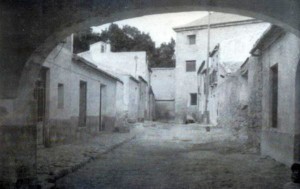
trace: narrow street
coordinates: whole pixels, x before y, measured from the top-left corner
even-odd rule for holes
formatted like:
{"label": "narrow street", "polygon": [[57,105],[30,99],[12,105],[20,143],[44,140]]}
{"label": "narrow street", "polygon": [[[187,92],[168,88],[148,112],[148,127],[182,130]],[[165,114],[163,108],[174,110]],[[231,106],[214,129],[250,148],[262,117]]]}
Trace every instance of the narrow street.
{"label": "narrow street", "polygon": [[[208,133],[204,127],[193,125],[177,125],[152,123],[147,125],[135,127],[135,131],[138,133],[136,138],[111,152],[104,155],[77,171],[68,175],[57,181],[56,185],[58,189],[69,188],[126,188],[130,189],[139,188],[157,188],[166,189],[189,188],[239,188],[243,189],[252,188],[265,188],[280,189],[289,180],[290,176],[289,168],[270,159],[261,157],[258,153],[254,152],[240,144],[231,140],[226,135],[226,133],[217,128],[212,128]],[[212,138],[208,135],[215,136],[217,138]]]}

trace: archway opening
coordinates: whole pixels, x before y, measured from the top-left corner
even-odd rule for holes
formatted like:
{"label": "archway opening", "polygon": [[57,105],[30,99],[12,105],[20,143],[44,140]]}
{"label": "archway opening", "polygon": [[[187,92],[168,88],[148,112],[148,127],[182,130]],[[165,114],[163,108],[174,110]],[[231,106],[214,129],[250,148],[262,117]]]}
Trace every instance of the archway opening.
{"label": "archway opening", "polygon": [[[164,9],[157,8],[151,9],[142,9],[133,10],[128,12],[122,12],[117,15],[113,13],[104,20],[98,19],[98,17],[85,19],[84,18],[85,22],[78,22],[70,27],[62,27],[67,29],[59,30],[52,30],[54,31],[58,31],[47,40],[44,44],[39,47],[27,62],[23,70],[22,66],[21,76],[18,80],[21,84],[15,88],[17,88],[17,99],[4,100],[3,106],[5,107],[3,111],[5,121],[3,123],[6,125],[12,125],[16,124],[20,125],[35,124],[35,120],[30,119],[31,112],[30,107],[32,108],[34,106],[29,106],[34,89],[36,77],[41,69],[41,64],[56,45],[63,39],[70,34],[79,29],[85,27],[89,27],[93,25],[93,23],[103,23],[109,20],[117,20],[120,16],[124,15],[127,17],[133,17],[137,15],[142,15],[149,10],[149,13],[164,12],[169,12]],[[264,14],[259,11],[255,13],[255,11],[239,9],[229,8],[219,8],[223,7],[218,4],[215,8],[213,4],[209,6],[209,10],[221,10],[226,12],[237,13],[237,12],[248,16],[253,16],[265,20],[270,21],[284,27],[289,31],[294,32],[296,35],[298,30],[289,22],[289,24],[285,23],[281,20],[282,21],[277,21],[278,15],[274,13],[274,17],[268,16],[263,16]],[[208,7],[193,7],[195,8],[189,7],[178,6],[176,11],[186,10],[187,9],[191,10],[200,9],[204,9]],[[65,86],[62,83],[57,85],[58,89],[57,94],[63,95],[65,90],[64,89]],[[98,117],[94,119],[101,120],[105,119],[109,122],[111,121],[110,117],[103,118],[98,116]],[[60,103],[56,106],[62,107],[64,103],[60,99]],[[190,95],[191,99],[195,99],[194,95]],[[18,117],[13,119],[8,117],[12,117],[17,115]],[[15,103],[17,107],[11,108]],[[84,85],[78,85],[85,89]],[[84,92],[82,92],[82,96],[85,96]],[[273,15],[269,13],[265,15]],[[102,124],[100,128],[104,127]],[[295,11],[294,14],[298,14]],[[194,102],[196,100],[190,100]],[[101,86],[105,88],[102,84]]]}

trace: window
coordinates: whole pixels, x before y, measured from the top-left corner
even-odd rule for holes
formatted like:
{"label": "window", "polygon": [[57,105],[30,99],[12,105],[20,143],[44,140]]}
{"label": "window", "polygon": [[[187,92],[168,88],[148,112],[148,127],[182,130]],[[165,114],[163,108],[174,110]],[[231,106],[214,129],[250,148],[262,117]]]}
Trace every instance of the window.
{"label": "window", "polygon": [[271,95],[270,93],[271,99],[271,104],[270,102],[271,108],[271,127],[276,128],[277,128],[278,110],[278,64],[272,66],[270,70],[271,74],[270,72],[271,91],[270,89]]}
{"label": "window", "polygon": [[186,61],[186,72],[192,72],[196,71],[196,61],[194,60],[190,61]]}
{"label": "window", "polygon": [[190,96],[190,105],[197,105],[197,94],[195,93],[191,93]]}
{"label": "window", "polygon": [[190,45],[195,44],[196,44],[196,35],[188,35],[188,41]]}
{"label": "window", "polygon": [[58,95],[57,99],[58,97],[58,102],[57,107],[60,109],[64,108],[64,85],[60,83],[58,85]]}
{"label": "window", "polygon": [[101,45],[101,53],[104,53],[105,51],[105,46],[103,45]]}

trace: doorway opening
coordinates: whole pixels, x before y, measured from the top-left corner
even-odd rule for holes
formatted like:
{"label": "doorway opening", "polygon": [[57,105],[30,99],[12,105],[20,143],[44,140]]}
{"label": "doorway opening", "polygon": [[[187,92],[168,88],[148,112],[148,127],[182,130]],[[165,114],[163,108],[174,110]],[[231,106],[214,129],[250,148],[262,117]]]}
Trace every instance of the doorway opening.
{"label": "doorway opening", "polygon": [[273,128],[277,128],[278,122],[277,124],[278,114],[278,64],[277,64],[271,67],[271,75],[270,73],[271,79],[270,77],[271,83],[271,104],[270,102],[271,108],[271,127]]}
{"label": "doorway opening", "polygon": [[99,131],[101,131],[105,130],[105,124],[104,120],[105,110],[106,94],[106,85],[101,84],[100,87],[100,99],[99,114]]}
{"label": "doorway opening", "polygon": [[35,119],[37,123],[37,134],[38,132],[37,139],[37,143],[38,145],[42,145],[45,144],[45,127],[46,115],[47,103],[46,105],[47,99],[47,78],[49,69],[44,67],[43,66],[39,73],[38,77],[35,83],[34,93],[34,97],[36,104],[36,110]]}
{"label": "doorway opening", "polygon": [[86,126],[86,122],[87,118],[86,119],[87,113],[87,82],[83,81],[80,81],[80,89],[79,106],[79,125],[80,127],[84,127]]}

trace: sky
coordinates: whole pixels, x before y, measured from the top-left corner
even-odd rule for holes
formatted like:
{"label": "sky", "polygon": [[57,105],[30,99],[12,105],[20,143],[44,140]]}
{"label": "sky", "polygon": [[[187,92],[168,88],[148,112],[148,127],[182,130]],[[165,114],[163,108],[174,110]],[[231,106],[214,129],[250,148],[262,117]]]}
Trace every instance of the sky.
{"label": "sky", "polygon": [[[165,14],[161,14],[151,15],[133,18],[114,22],[120,26],[127,25],[133,26],[146,33],[149,33],[154,42],[157,47],[164,42],[169,42],[172,37],[176,40],[176,34],[172,28],[178,26],[183,25],[198,19],[207,15],[207,12],[201,11],[196,11],[192,12],[170,13]],[[93,32],[99,33],[110,25],[110,23],[104,25],[92,27]]]}

